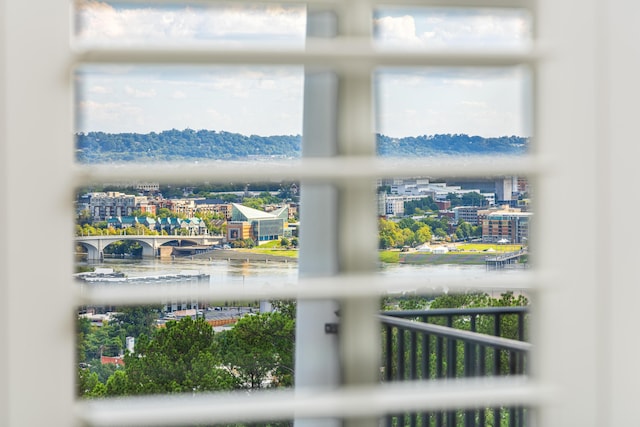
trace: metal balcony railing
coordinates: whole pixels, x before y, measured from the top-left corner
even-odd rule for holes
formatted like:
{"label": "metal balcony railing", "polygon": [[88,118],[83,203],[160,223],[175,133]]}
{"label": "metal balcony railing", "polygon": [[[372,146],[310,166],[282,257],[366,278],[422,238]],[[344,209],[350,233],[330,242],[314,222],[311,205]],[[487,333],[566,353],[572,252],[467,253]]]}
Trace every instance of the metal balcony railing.
{"label": "metal balcony railing", "polygon": [[[492,308],[389,311],[379,315],[383,329],[383,381],[438,380],[487,376],[527,375],[527,357],[532,345],[524,341],[526,336],[526,317],[529,310],[525,307],[490,307]],[[389,427],[442,426],[450,427],[505,426],[521,427],[527,425],[527,409],[519,407],[495,407],[491,408],[465,408],[455,411],[399,414],[388,416],[386,422]]]}

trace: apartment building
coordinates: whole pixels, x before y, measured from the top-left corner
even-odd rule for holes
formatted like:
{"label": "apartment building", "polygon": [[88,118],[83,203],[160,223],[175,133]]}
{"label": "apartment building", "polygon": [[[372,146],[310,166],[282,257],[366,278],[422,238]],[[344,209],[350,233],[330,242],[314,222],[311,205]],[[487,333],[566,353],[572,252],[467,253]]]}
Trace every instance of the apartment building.
{"label": "apartment building", "polygon": [[232,207],[231,203],[226,202],[221,199],[194,199],[195,207],[195,211],[198,212],[215,214],[222,215],[227,219],[230,219],[232,214]]}
{"label": "apartment building", "polygon": [[514,243],[521,244],[527,243],[530,235],[529,232],[531,219],[533,216],[533,212],[523,212],[518,208],[507,208],[506,206],[501,209],[487,210],[478,211],[478,216],[482,229],[482,240],[486,242]]}
{"label": "apartment building", "polygon": [[90,193],[89,208],[91,215],[93,221],[104,221],[113,216],[131,216],[134,210],[136,210],[136,196],[118,192],[98,192],[94,193]]}

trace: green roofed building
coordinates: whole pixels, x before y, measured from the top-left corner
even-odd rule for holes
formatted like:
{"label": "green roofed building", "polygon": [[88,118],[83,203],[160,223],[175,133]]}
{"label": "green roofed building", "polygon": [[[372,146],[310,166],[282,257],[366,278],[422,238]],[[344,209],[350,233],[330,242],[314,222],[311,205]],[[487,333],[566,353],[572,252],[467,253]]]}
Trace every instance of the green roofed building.
{"label": "green roofed building", "polygon": [[227,224],[227,240],[231,241],[250,238],[254,240],[258,244],[269,241],[277,240],[285,234],[285,228],[288,218],[288,207],[283,207],[271,212],[266,212],[233,203],[232,206],[231,219]]}

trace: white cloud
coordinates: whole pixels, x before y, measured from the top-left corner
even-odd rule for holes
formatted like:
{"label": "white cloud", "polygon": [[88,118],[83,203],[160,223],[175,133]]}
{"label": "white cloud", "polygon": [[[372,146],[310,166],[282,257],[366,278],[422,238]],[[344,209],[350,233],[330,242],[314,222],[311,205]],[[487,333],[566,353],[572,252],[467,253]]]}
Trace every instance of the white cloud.
{"label": "white cloud", "polygon": [[442,84],[450,86],[456,86],[466,88],[478,88],[482,87],[484,83],[481,79],[459,78],[447,78],[442,80]]}
{"label": "white cloud", "polygon": [[[436,47],[471,46],[497,46],[508,47],[526,44],[530,37],[530,24],[526,15],[518,11],[510,12],[493,10],[481,11],[474,10],[434,9],[423,9],[400,15],[390,13],[375,20],[375,25],[378,41],[385,45],[413,47],[420,46]],[[383,10],[379,15],[385,15]]]}
{"label": "white cloud", "polygon": [[78,8],[79,26],[77,35],[80,40],[95,43],[132,42],[157,43],[177,43],[233,39],[242,40],[251,36],[254,42],[269,42],[275,39],[285,42],[294,42],[302,43],[304,39],[306,21],[303,7],[285,7],[279,6],[207,8],[196,7],[166,8],[137,7],[117,8],[103,2],[92,0],[86,0],[81,2]]}
{"label": "white cloud", "polygon": [[272,79],[263,79],[258,82],[257,86],[261,89],[275,89],[276,87],[276,82]]}
{"label": "white cloud", "polygon": [[465,107],[476,108],[485,109],[489,107],[489,106],[486,102],[470,101],[461,101],[460,104],[461,105]]}
{"label": "white cloud", "polygon": [[97,129],[92,126],[96,124],[109,123],[115,124],[118,126],[129,122],[132,118],[139,117],[144,113],[144,110],[138,106],[120,102],[109,102],[101,103],[93,101],[83,101],[79,103],[79,119],[81,122],[81,127],[89,129]]}
{"label": "white cloud", "polygon": [[112,93],[112,89],[107,87],[98,85],[94,85],[88,89],[89,93],[98,94],[108,94]]}
{"label": "white cloud", "polygon": [[134,88],[130,86],[125,86],[124,90],[126,95],[136,98],[152,98],[156,97],[157,93],[155,89],[143,90]]}
{"label": "white cloud", "polygon": [[207,116],[213,119],[214,127],[220,129],[222,125],[227,125],[232,123],[232,119],[230,115],[225,113],[222,113],[216,109],[212,108],[206,109]]}
{"label": "white cloud", "polygon": [[175,99],[185,99],[187,98],[187,94],[185,92],[178,90],[177,90],[172,93],[172,98]]}
{"label": "white cloud", "polygon": [[374,21],[377,38],[384,43],[402,44],[410,46],[413,45],[422,44],[420,39],[416,36],[416,29],[414,17],[407,15],[399,17],[385,16]]}

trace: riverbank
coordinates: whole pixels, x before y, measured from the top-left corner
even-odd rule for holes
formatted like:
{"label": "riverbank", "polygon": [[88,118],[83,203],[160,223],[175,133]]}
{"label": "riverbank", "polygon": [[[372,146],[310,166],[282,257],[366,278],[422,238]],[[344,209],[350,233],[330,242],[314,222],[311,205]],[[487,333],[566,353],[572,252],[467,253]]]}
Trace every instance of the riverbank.
{"label": "riverbank", "polygon": [[488,255],[485,253],[446,253],[442,254],[424,253],[413,252],[400,254],[398,262],[406,264],[435,264],[439,265],[444,264],[475,265],[483,265]]}
{"label": "riverbank", "polygon": [[295,257],[280,255],[275,255],[271,253],[264,253],[257,250],[235,249],[231,249],[229,250],[215,250],[204,253],[196,254],[179,258],[189,259],[210,260],[243,260],[255,262],[255,261],[272,262],[282,262],[286,263],[293,262],[297,262],[297,258]]}
{"label": "riverbank", "polygon": [[[380,251],[380,261],[384,263],[395,264],[421,264],[442,265],[446,264],[469,265],[484,265],[487,257],[496,253],[478,252],[466,252],[438,254],[414,251],[410,252],[390,251]],[[263,252],[258,249],[231,249],[229,250],[216,250],[203,253],[180,257],[182,259],[209,260],[244,260],[254,262],[281,262],[288,263],[292,262],[297,263],[298,261],[297,257],[288,255],[277,255],[272,252],[270,253]]]}

